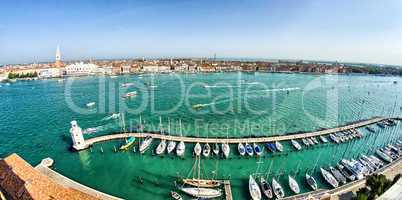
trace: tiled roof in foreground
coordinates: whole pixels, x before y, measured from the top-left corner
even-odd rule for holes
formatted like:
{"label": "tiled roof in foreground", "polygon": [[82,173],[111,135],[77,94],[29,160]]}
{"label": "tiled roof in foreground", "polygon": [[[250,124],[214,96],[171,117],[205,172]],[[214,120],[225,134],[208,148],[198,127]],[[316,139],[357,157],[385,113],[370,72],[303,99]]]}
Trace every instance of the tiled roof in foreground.
{"label": "tiled roof in foreground", "polygon": [[36,200],[98,200],[96,198],[74,189],[61,186],[36,170],[24,160],[16,154],[12,154],[4,159],[0,160],[0,186],[12,199],[25,200],[35,199]]}

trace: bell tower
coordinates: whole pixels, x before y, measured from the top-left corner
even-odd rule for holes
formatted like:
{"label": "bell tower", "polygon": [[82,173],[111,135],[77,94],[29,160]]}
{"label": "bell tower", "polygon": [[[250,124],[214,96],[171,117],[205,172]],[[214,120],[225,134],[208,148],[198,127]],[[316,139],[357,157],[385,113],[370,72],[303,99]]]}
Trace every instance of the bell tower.
{"label": "bell tower", "polygon": [[63,65],[62,61],[61,60],[61,53],[60,48],[61,47],[57,46],[55,58],[55,66],[58,67],[62,67]]}

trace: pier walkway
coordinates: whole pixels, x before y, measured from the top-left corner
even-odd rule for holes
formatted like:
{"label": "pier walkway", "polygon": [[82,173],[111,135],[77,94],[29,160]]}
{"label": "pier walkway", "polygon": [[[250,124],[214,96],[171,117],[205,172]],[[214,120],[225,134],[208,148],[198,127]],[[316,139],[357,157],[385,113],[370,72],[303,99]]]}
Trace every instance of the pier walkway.
{"label": "pier walkway", "polygon": [[225,180],[224,182],[225,198],[227,200],[232,200],[232,198],[231,185],[229,180]]}
{"label": "pier walkway", "polygon": [[220,138],[218,139],[214,138],[192,137],[169,135],[165,135],[154,133],[123,133],[106,135],[92,138],[85,140],[87,148],[93,144],[106,141],[126,138],[130,136],[138,138],[143,138],[149,136],[155,139],[162,139],[176,141],[182,141],[188,143],[218,143],[216,142],[234,144],[239,143],[260,143],[298,139],[320,136],[321,135],[327,135],[338,132],[362,127],[376,123],[384,120],[391,119],[397,119],[395,118],[373,117],[373,118],[365,120],[358,121],[345,125],[334,128],[325,129],[306,133],[294,134],[287,134],[275,136],[258,137],[244,138]]}

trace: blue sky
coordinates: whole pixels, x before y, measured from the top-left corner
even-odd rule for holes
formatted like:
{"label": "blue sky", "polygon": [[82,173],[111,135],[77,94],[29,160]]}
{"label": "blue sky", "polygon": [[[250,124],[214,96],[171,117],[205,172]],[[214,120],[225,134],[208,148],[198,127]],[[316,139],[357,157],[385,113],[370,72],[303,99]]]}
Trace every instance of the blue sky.
{"label": "blue sky", "polygon": [[377,1],[373,0],[340,0],[336,1],[316,0],[245,0],[241,1],[205,0],[192,1],[188,0],[145,0],[141,1],[131,0],[99,0],[95,1],[75,0],[58,1],[50,0],[35,1],[1,0],[0,5],[0,63],[18,63],[53,60],[56,46],[60,44],[63,59],[113,58],[132,57],[212,57],[215,52],[219,57],[302,59],[350,61],[392,64],[402,64],[402,1],[398,0]]}

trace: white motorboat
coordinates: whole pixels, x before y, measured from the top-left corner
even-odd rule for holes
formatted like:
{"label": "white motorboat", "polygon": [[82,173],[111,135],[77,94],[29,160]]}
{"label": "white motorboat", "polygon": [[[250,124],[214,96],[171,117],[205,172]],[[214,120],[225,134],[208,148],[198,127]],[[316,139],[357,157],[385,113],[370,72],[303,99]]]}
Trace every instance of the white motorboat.
{"label": "white motorboat", "polygon": [[321,173],[324,178],[331,186],[335,188],[339,186],[339,183],[338,182],[333,175],[324,169],[322,168],[320,168],[321,172]]}
{"label": "white motorboat", "polygon": [[155,151],[156,154],[159,155],[165,152],[167,144],[166,145],[166,140],[163,139],[158,145]]}
{"label": "white motorboat", "polygon": [[124,87],[128,87],[134,85],[133,83],[124,83],[120,86]]}
{"label": "white motorboat", "polygon": [[223,154],[225,158],[228,158],[230,153],[230,148],[228,144],[226,143],[222,143],[221,147],[222,149]]}
{"label": "white motorboat", "polygon": [[174,150],[176,146],[176,142],[174,141],[170,141],[168,142],[167,151],[168,155],[169,154]]}
{"label": "white motorboat", "polygon": [[94,102],[90,102],[86,104],[87,107],[91,107],[95,106],[96,103]]}
{"label": "white motorboat", "polygon": [[307,184],[311,187],[311,189],[315,191],[316,190],[318,189],[318,185],[316,181],[313,176],[310,176],[310,175],[306,173],[306,180]]}
{"label": "white motorboat", "polygon": [[124,98],[128,98],[133,97],[137,95],[137,92],[135,91],[131,91],[133,92],[129,92],[123,95],[122,97]]}
{"label": "white motorboat", "polygon": [[180,141],[176,148],[176,154],[181,157],[184,155],[185,151],[185,143],[182,141]]}
{"label": "white motorboat", "polygon": [[290,189],[296,194],[300,193],[300,189],[298,184],[296,180],[292,177],[289,175],[288,177],[289,185]]}
{"label": "white motorboat", "polygon": [[310,146],[310,144],[305,137],[304,139],[303,137],[302,141],[305,146]]}
{"label": "white motorboat", "polygon": [[182,200],[182,198],[177,192],[171,191],[171,193],[170,193],[172,198],[176,200]]}
{"label": "white motorboat", "polygon": [[140,153],[143,154],[150,146],[152,142],[153,138],[149,136],[147,136],[141,143],[139,149]]}
{"label": "white motorboat", "polygon": [[254,152],[255,152],[257,156],[260,156],[263,152],[262,148],[257,144],[255,142],[253,145]]}
{"label": "white motorboat", "polygon": [[204,157],[209,157],[211,150],[211,148],[209,144],[207,142],[204,146],[202,153]]}
{"label": "white motorboat", "polygon": [[281,143],[278,141],[276,141],[275,144],[277,150],[281,152],[283,151],[283,147]]}
{"label": "white motorboat", "polygon": [[285,195],[284,191],[282,187],[275,179],[276,178],[273,178],[272,183],[273,191],[275,195],[278,199],[283,198]]}
{"label": "white motorboat", "polygon": [[291,140],[292,145],[293,145],[296,150],[301,150],[302,147],[301,146],[296,140]]}
{"label": "white motorboat", "polygon": [[190,187],[180,187],[179,189],[185,193],[191,196],[198,198],[203,198],[208,199],[220,197],[222,194],[221,190],[209,188]]}
{"label": "white motorboat", "polygon": [[241,143],[239,143],[238,146],[238,151],[241,156],[244,156],[245,154],[245,148],[243,144]]}
{"label": "white motorboat", "polygon": [[194,153],[196,156],[200,156],[202,151],[202,147],[201,147],[200,143],[197,142],[195,146],[194,147]]}
{"label": "white motorboat", "polygon": [[251,174],[249,177],[249,189],[250,195],[252,199],[253,200],[260,200],[262,196],[261,193],[260,189],[254,178],[253,178]]}

